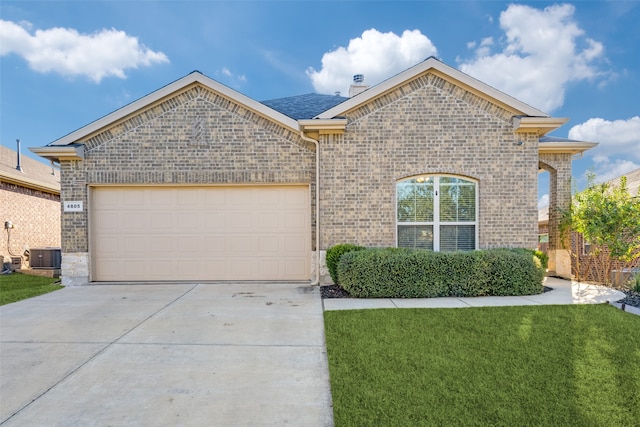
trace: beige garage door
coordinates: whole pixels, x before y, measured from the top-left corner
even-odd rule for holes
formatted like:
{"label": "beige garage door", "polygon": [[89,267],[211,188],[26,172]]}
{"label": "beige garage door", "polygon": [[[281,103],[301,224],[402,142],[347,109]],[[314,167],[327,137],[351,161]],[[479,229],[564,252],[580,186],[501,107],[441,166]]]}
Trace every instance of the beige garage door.
{"label": "beige garage door", "polygon": [[219,186],[213,187],[92,187],[90,202],[90,213],[92,280],[101,281],[250,280],[310,280],[311,239],[309,186]]}

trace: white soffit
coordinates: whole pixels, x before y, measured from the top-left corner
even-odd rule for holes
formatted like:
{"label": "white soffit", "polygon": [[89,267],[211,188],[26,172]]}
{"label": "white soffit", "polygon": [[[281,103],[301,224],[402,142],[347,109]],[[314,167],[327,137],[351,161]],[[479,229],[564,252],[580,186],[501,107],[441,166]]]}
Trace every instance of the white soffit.
{"label": "white soffit", "polygon": [[424,61],[334,107],[320,114],[316,118],[328,119],[342,115],[348,111],[368,102],[430,70],[435,70],[462,87],[466,87],[487,97],[491,98],[515,111],[520,113],[516,115],[550,117],[547,113],[532,107],[444,63],[432,56]]}
{"label": "white soffit", "polygon": [[75,142],[80,142],[84,138],[101,130],[124,118],[141,110],[191,85],[198,83],[228,99],[245,107],[264,117],[291,129],[295,132],[299,132],[297,121],[286,116],[204,75],[197,70],[188,75],[141,98],[91,123],[49,144],[49,146],[62,146],[71,144]]}
{"label": "white soffit", "polygon": [[573,141],[568,141],[564,142],[539,142],[538,149],[539,153],[569,153],[574,155],[581,154],[590,149],[598,145],[598,143],[589,142]]}

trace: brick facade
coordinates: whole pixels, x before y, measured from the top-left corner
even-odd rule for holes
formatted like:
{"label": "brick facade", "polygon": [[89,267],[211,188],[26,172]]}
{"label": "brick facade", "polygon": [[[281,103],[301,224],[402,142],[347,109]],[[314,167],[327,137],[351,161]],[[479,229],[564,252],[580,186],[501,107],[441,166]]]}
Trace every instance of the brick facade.
{"label": "brick facade", "polygon": [[396,183],[404,178],[421,174],[452,174],[477,180],[479,193],[478,220],[479,248],[508,247],[522,247],[535,248],[537,243],[537,171],[538,151],[536,134],[514,134],[511,113],[432,74],[427,74],[385,95],[346,114],[349,122],[345,134],[324,136],[320,142],[321,174],[321,249],[325,250],[336,243],[355,243],[366,246],[396,246]]}
{"label": "brick facade", "polygon": [[[310,250],[320,263],[312,262],[312,271],[327,276],[323,260],[326,249],[337,243],[355,243],[369,247],[396,246],[396,184],[403,179],[424,174],[445,174],[470,179],[477,183],[478,248],[513,247],[537,247],[537,183],[541,134],[549,130],[527,125],[550,117],[463,75],[432,58],[417,66],[411,72],[349,99],[316,111],[317,116],[294,117],[291,112],[255,102],[203,76],[194,73],[40,150],[46,156],[60,161],[62,174],[62,199],[84,201],[85,211],[62,213],[63,284],[83,284],[89,280],[90,249],[89,217],[92,185],[190,185],[295,183],[310,185],[312,244]],[[564,192],[566,170],[570,174],[570,155],[558,159],[561,182],[556,188]],[[316,228],[316,167],[319,171],[319,222]],[[73,147],[83,143],[85,151],[80,155]],[[521,117],[530,119],[523,127]]]}
{"label": "brick facade", "polygon": [[25,249],[43,247],[60,247],[60,195],[33,189],[16,184],[2,181],[0,185],[0,205],[2,209],[2,221],[11,221],[15,228],[10,230],[10,247],[7,247],[7,230],[2,229],[2,239],[0,239],[0,253],[4,258],[4,262],[10,262],[11,256],[22,256]]}
{"label": "brick facade", "polygon": [[[191,88],[86,140],[85,160],[62,161],[62,200],[81,200],[87,208],[82,212],[63,213],[62,251],[64,261],[66,254],[73,254],[73,264],[78,265],[76,259],[89,252],[88,212],[90,186],[106,184],[209,185],[214,184],[309,183],[311,188],[311,200],[315,200],[315,146],[301,138],[298,134],[267,120],[245,108],[202,87]],[[66,274],[67,284],[78,284],[88,277],[72,278]],[[312,218],[312,230],[315,230],[315,218]],[[312,235],[312,244],[315,248],[315,239]],[[312,213],[316,202],[312,202]]]}

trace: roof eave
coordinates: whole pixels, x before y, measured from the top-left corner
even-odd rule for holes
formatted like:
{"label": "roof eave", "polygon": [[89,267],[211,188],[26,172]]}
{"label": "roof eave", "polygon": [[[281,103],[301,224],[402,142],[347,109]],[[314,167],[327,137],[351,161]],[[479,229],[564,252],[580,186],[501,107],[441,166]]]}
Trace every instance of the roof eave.
{"label": "roof eave", "polygon": [[530,106],[442,62],[434,57],[430,57],[424,61],[369,89],[326,111],[317,116],[317,118],[326,119],[342,115],[346,112],[355,108],[378,97],[400,85],[405,83],[431,70],[435,70],[438,75],[457,84],[467,88],[473,92],[488,97],[518,113],[513,115],[535,116],[548,117],[546,113]]}
{"label": "roof eave", "polygon": [[557,129],[569,121],[569,118],[560,118],[550,117],[513,117],[513,128],[515,133],[529,133],[534,132],[538,134],[538,136],[543,136]]}
{"label": "roof eave", "polygon": [[28,149],[35,154],[46,159],[58,162],[62,160],[82,160],[84,157],[84,145],[78,144],[73,145],[59,146],[31,147]]}
{"label": "roof eave", "polygon": [[45,192],[58,195],[60,194],[60,185],[57,186],[36,180],[30,178],[24,177],[18,177],[8,174],[4,172],[0,171],[0,180],[6,182],[23,187]]}
{"label": "roof eave", "polygon": [[538,145],[538,149],[539,153],[569,153],[573,155],[581,154],[590,149],[596,147],[599,143],[589,142],[540,142]]}
{"label": "roof eave", "polygon": [[342,133],[346,128],[347,123],[348,123],[347,119],[341,119],[312,119],[298,120],[300,128],[303,132],[318,132],[322,134],[325,133]]}

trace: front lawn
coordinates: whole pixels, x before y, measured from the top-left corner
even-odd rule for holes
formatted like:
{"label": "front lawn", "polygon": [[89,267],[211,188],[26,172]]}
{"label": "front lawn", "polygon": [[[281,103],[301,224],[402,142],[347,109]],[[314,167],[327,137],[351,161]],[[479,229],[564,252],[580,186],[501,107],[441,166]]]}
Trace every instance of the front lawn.
{"label": "front lawn", "polygon": [[29,298],[63,288],[56,283],[59,279],[35,276],[17,273],[7,275],[0,275],[0,305],[3,305]]}
{"label": "front lawn", "polygon": [[325,311],[325,328],[336,426],[489,426],[637,426],[640,419],[640,318],[607,305],[492,307],[451,309],[409,309]]}

